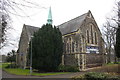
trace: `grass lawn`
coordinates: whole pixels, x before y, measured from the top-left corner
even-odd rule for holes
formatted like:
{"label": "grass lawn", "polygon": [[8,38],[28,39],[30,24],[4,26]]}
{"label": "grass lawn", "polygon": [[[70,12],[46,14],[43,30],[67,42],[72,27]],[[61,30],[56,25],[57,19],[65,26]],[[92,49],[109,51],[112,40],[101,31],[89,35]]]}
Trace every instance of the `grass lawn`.
{"label": "grass lawn", "polygon": [[11,63],[1,63],[2,65],[1,66],[3,69]]}
{"label": "grass lawn", "polygon": [[120,66],[120,62],[117,62],[117,64],[115,63],[113,62],[109,63],[104,65],[115,65],[116,64],[117,65],[118,63]]}
{"label": "grass lawn", "polygon": [[2,67],[2,63],[0,63],[0,70]]}
{"label": "grass lawn", "polygon": [[[3,69],[9,73],[19,75],[30,75],[30,70],[28,69],[19,69],[21,68],[12,69],[8,68],[10,69]],[[33,72],[32,75],[41,76],[54,75],[62,74],[66,74],[70,72],[51,72],[43,73],[39,73]]]}
{"label": "grass lawn", "polygon": [[[25,69],[15,68],[4,68],[8,65],[10,64],[8,63],[4,63],[2,66],[5,71],[11,74],[20,75],[30,75],[30,70],[29,69]],[[64,74],[71,73],[69,72],[51,72],[41,73],[33,72],[32,75],[38,76],[42,76],[53,75]]]}

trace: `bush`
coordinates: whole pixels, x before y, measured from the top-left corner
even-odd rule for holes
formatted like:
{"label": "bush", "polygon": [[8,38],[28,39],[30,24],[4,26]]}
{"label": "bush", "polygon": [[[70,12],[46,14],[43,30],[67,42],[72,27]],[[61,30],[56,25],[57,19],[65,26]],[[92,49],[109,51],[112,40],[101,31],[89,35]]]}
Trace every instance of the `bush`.
{"label": "bush", "polygon": [[87,73],[84,75],[87,80],[99,80],[97,79],[102,80],[107,80],[105,79],[109,76],[106,74],[102,73],[90,72],[88,73]]}
{"label": "bush", "polygon": [[120,62],[114,62],[114,64],[120,64]]}
{"label": "bush", "polygon": [[83,75],[77,76],[72,78],[72,80],[120,80],[120,76],[117,76],[113,75],[115,76],[103,73],[92,72],[88,72],[90,73],[87,73]]}
{"label": "bush", "polygon": [[65,72],[78,72],[79,70],[77,66],[71,66],[61,65],[58,67],[58,71]]}
{"label": "bush", "polygon": [[79,75],[81,76],[76,76],[71,79],[73,80],[86,80],[84,75]]}
{"label": "bush", "polygon": [[14,64],[9,64],[9,65],[4,68],[18,68],[18,65]]}

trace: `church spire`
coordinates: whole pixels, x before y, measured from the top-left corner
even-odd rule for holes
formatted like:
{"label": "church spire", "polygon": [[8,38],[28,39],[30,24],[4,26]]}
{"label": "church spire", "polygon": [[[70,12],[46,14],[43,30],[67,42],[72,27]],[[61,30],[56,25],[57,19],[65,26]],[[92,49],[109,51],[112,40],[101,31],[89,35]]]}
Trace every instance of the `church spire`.
{"label": "church spire", "polygon": [[49,9],[48,19],[47,20],[47,24],[51,24],[52,26],[52,18],[51,7]]}

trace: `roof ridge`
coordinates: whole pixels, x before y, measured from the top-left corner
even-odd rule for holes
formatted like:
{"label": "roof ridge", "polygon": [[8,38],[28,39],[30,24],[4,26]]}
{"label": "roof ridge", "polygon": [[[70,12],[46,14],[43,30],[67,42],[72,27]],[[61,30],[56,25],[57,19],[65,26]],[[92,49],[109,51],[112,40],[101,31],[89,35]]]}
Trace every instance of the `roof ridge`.
{"label": "roof ridge", "polygon": [[27,27],[31,27],[40,28],[35,26],[23,24]]}
{"label": "roof ridge", "polygon": [[60,30],[62,34],[63,35],[67,33],[68,33],[78,30],[78,29],[82,24],[84,20],[85,20],[88,13],[89,12],[85,13],[79,16],[72,19],[68,21],[63,23],[63,24],[57,26]]}
{"label": "roof ridge", "polygon": [[58,26],[62,25],[71,21],[83,16],[86,14],[89,14],[87,13],[89,12],[85,13],[79,16],[69,20],[59,25]]}
{"label": "roof ridge", "polygon": [[34,31],[35,33],[38,29],[39,31],[39,27],[37,27],[29,25],[24,24],[23,27],[25,27],[26,32],[29,39],[30,40],[32,35],[34,34]]}

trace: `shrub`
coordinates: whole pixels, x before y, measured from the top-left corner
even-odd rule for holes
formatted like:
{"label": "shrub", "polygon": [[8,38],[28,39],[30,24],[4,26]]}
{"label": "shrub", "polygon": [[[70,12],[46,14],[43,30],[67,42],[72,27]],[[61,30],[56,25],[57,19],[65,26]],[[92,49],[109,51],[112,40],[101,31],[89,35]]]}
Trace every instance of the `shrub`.
{"label": "shrub", "polygon": [[120,76],[115,75],[111,75],[107,73],[102,73],[94,72],[90,72],[79,76],[73,77],[72,80],[120,80]]}
{"label": "shrub", "polygon": [[106,74],[102,73],[90,72],[88,73],[87,73],[84,75],[87,80],[107,80],[105,79],[109,76]]}
{"label": "shrub", "polygon": [[65,72],[78,72],[79,70],[77,66],[69,66],[65,65],[61,65],[58,67],[58,71]]}
{"label": "shrub", "polygon": [[84,75],[80,75],[80,76],[73,77],[72,80],[86,80]]}
{"label": "shrub", "polygon": [[120,62],[114,62],[114,64],[120,64]]}
{"label": "shrub", "polygon": [[14,64],[9,64],[9,65],[4,68],[18,68],[18,65]]}

